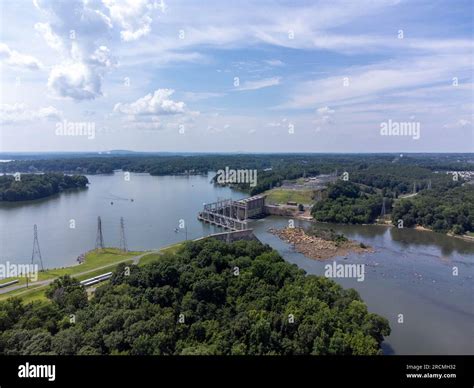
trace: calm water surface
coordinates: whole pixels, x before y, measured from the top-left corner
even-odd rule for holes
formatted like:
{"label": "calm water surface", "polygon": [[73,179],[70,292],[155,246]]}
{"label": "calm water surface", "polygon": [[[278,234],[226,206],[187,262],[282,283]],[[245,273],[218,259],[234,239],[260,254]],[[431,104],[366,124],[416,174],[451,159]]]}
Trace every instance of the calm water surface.
{"label": "calm water surface", "polygon": [[[0,262],[30,263],[34,223],[38,225],[39,241],[45,267],[49,268],[75,264],[76,256],[95,247],[97,217],[101,215],[105,245],[118,246],[120,217],[124,217],[129,249],[141,250],[158,248],[186,239],[191,239],[222,231],[217,228],[198,222],[196,216],[203,204],[224,198],[240,198],[246,195],[228,188],[216,187],[209,183],[211,176],[177,176],[155,177],[144,174],[131,174],[131,181],[125,181],[121,172],[111,175],[89,176],[90,187],[84,190],[64,193],[54,197],[25,204],[1,204],[0,209]],[[365,281],[359,282],[354,279],[335,279],[340,285],[357,289],[371,311],[385,316],[390,322],[392,333],[384,343],[384,353],[389,354],[474,354],[474,244],[434,233],[408,229],[402,230],[379,226],[358,226],[324,225],[373,247],[376,252],[334,259],[339,263],[364,263],[366,268]],[[326,262],[309,259],[294,251],[292,247],[268,232],[269,227],[285,227],[288,223],[287,218],[269,217],[250,224],[260,240],[278,250],[286,260],[297,265],[312,274],[323,275]],[[185,220],[186,228],[175,232],[181,220]],[[398,314],[403,314],[404,323],[397,323]],[[453,266],[458,267],[459,275],[453,276]],[[307,226],[308,222],[296,221],[296,225]],[[71,219],[75,221],[75,228],[70,228]]]}

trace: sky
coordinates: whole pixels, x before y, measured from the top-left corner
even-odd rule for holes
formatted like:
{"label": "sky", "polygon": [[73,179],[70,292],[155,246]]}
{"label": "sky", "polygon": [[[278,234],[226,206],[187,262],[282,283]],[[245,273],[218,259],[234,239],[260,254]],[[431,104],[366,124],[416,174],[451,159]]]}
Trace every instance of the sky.
{"label": "sky", "polygon": [[0,152],[73,151],[105,151],[112,150],[198,152],[474,152],[473,116],[474,4],[471,0],[363,0],[287,1],[55,0],[0,0]]}

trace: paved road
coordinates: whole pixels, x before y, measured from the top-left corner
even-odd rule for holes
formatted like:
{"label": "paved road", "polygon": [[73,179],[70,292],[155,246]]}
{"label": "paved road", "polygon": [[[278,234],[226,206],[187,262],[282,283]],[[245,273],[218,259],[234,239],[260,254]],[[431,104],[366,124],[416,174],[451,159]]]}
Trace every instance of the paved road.
{"label": "paved road", "polygon": [[[135,256],[110,264],[104,266],[98,267],[72,275],[75,277],[81,276],[98,270],[105,269],[112,267],[124,262],[133,261],[133,264],[137,264],[142,257],[150,253],[155,253],[160,250],[151,250],[139,255]],[[0,290],[0,294],[4,294],[19,289],[26,288],[26,284],[21,284],[19,285],[14,285],[1,289]],[[54,281],[58,277],[40,281],[28,284],[33,287],[38,288],[37,286],[44,286],[48,285]],[[17,296],[21,295],[21,293],[16,295]]]}

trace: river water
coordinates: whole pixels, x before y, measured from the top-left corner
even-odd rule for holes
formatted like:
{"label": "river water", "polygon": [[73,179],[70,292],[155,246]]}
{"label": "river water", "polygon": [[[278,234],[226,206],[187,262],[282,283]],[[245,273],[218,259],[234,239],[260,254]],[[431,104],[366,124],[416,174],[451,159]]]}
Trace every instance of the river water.
{"label": "river water", "polygon": [[[101,219],[105,246],[118,246],[120,237],[120,217],[124,217],[126,236],[129,250],[155,249],[177,242],[223,231],[218,228],[199,222],[195,217],[203,204],[225,198],[241,198],[246,195],[228,188],[216,187],[209,183],[211,176],[176,176],[154,177],[147,174],[131,174],[128,181],[120,171],[112,175],[87,176],[91,183],[88,189],[70,192],[30,203],[0,205],[0,263],[30,263],[33,240],[33,225],[37,223],[39,240],[44,266],[50,268],[75,264],[77,255],[95,247],[98,215]],[[380,226],[318,225],[322,227],[331,227],[337,231],[373,247],[376,252],[333,259],[338,263],[365,264],[365,280],[360,282],[355,279],[333,279],[344,286],[355,288],[367,304],[370,311],[385,316],[390,322],[392,333],[383,344],[384,354],[474,354],[474,243],[430,232]],[[312,274],[324,275],[327,262],[309,259],[294,251],[293,247],[268,232],[269,227],[283,227],[289,224],[286,218],[270,217],[250,223],[259,240],[278,250],[285,259]],[[310,225],[304,221],[295,221],[295,226]],[[455,266],[459,272],[453,276]]]}

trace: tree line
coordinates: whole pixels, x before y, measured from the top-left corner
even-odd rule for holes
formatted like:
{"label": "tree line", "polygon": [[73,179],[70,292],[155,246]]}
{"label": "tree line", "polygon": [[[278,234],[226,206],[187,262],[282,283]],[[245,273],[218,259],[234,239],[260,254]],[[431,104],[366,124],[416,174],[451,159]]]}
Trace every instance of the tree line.
{"label": "tree line", "polygon": [[[318,221],[326,222],[360,224],[369,223],[373,223],[381,213],[384,199],[381,194],[377,194],[371,187],[366,188],[349,181],[339,180],[334,183],[329,185],[327,189],[324,193],[324,197],[321,201],[317,201],[312,208],[312,215]],[[391,204],[391,200],[386,197],[386,210],[390,210]]]}
{"label": "tree line", "polygon": [[396,203],[393,209],[392,218],[394,225],[398,225],[399,221],[403,220],[403,227],[407,227],[419,225],[426,227],[438,232],[451,232],[455,234],[461,234],[474,231],[474,186],[467,184],[461,186],[452,184],[446,186],[423,191],[414,197],[403,199]]}

